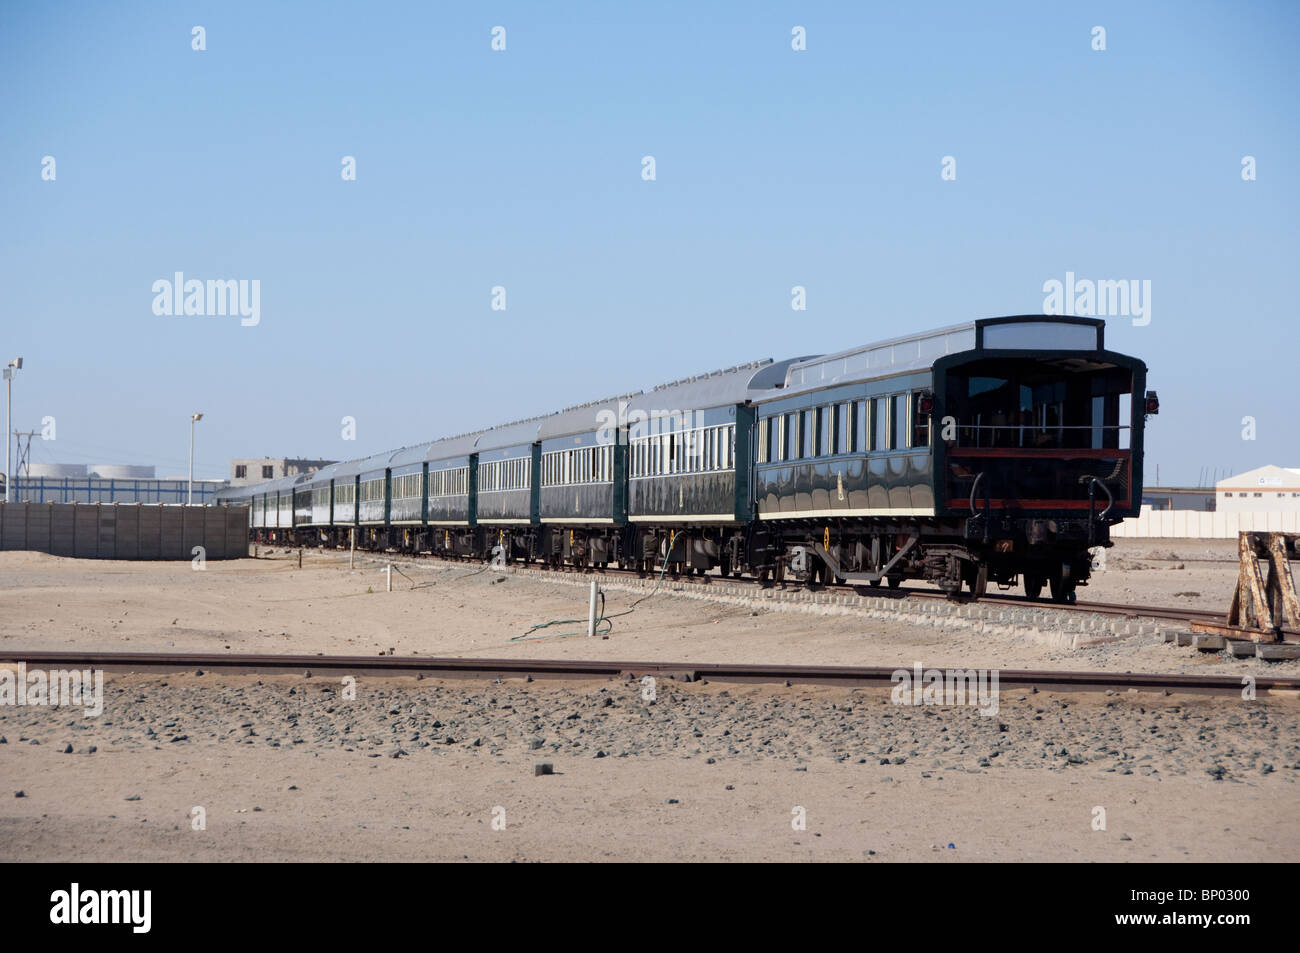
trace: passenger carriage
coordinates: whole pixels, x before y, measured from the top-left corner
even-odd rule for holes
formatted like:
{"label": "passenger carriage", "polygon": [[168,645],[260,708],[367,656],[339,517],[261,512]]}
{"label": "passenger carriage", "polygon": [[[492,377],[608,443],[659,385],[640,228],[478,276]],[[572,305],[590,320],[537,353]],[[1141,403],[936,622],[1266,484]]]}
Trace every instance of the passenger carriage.
{"label": "passenger carriage", "polygon": [[568,408],[544,420],[539,430],[539,487],[540,557],[556,567],[565,561],[576,566],[603,566],[625,559],[622,534],[627,524],[626,478],[627,452],[626,431],[618,426],[619,412],[630,398],[622,397]]}
{"label": "passenger carriage", "polygon": [[475,521],[483,530],[485,553],[507,561],[518,559],[529,561],[540,553],[539,483],[535,478],[540,462],[540,430],[543,419],[539,417],[502,426],[479,434],[475,443],[477,459],[476,472]]}
{"label": "passenger carriage", "polygon": [[332,465],[329,470],[331,517],[331,539],[336,546],[348,544],[350,535],[357,527],[359,484],[359,478],[364,460],[353,460]]}
{"label": "passenger carriage", "polygon": [[361,461],[358,468],[356,518],[358,529],[358,545],[363,545],[367,548],[381,548],[387,544],[387,526],[389,518],[389,480],[388,463],[394,452],[390,451],[371,456]]}
{"label": "passenger carriage", "polygon": [[310,475],[304,485],[310,494],[310,503],[309,518],[304,525],[306,529],[303,533],[305,540],[319,544],[334,545],[336,536],[333,532],[334,512],[332,487],[334,478],[341,465],[331,464]]}
{"label": "passenger carriage", "polygon": [[426,524],[429,530],[429,549],[438,554],[462,557],[480,553],[482,541],[476,530],[476,464],[475,443],[478,435],[472,434],[443,439],[428,445],[425,450],[426,495],[425,500]]}
{"label": "passenger carriage", "polygon": [[953,593],[965,582],[979,594],[990,579],[1007,586],[1023,574],[1027,593],[1035,598],[1047,583],[1056,599],[1069,600],[1090,573],[1089,547],[1108,543],[1110,524],[1135,513],[1140,494],[1142,430],[1149,406],[1143,394],[1146,370],[1143,362],[1104,349],[1104,322],[1094,319],[1028,316],[983,320],[795,363],[789,367],[783,387],[756,400],[755,510],[765,549],[750,554],[754,563],[808,578],[835,578],[872,584],[924,577]]}
{"label": "passenger carriage", "polygon": [[628,520],[632,528],[630,546],[638,566],[646,571],[662,560],[676,571],[683,569],[701,574],[716,566],[725,574],[739,570],[745,562],[746,532],[752,514],[749,461],[753,418],[750,400],[779,382],[789,361],[775,363],[767,359],[664,384],[629,401],[624,414],[628,448]]}

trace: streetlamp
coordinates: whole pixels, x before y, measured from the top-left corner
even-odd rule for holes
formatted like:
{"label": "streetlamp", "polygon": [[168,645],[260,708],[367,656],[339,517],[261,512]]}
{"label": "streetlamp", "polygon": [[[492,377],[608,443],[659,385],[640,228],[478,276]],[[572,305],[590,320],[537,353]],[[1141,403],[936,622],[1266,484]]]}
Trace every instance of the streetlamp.
{"label": "streetlamp", "polygon": [[23,360],[20,356],[11,361],[3,370],[3,378],[7,384],[6,413],[6,449],[5,472],[5,502],[13,502],[12,474],[11,469],[12,427],[11,414],[12,392],[12,381],[17,371],[22,368]]}
{"label": "streetlamp", "polygon": [[192,505],[193,475],[194,447],[194,442],[195,424],[202,419],[203,413],[193,413],[191,416],[191,433],[189,463],[189,479],[188,486],[187,505]]}

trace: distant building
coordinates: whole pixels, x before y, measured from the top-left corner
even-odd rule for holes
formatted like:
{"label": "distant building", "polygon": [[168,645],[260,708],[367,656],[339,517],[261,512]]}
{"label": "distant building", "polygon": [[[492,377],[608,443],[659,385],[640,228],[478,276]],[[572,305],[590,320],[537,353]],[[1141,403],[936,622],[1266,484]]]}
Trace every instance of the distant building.
{"label": "distant building", "polygon": [[1216,501],[1219,512],[1291,512],[1300,511],[1300,468],[1290,468],[1268,465],[1219,481],[1216,485]]}
{"label": "distant building", "polygon": [[1180,510],[1190,510],[1211,512],[1216,510],[1215,488],[1211,487],[1145,487],[1142,496],[1142,504],[1157,511]]}
{"label": "distant building", "polygon": [[314,472],[337,461],[287,458],[249,458],[232,460],[229,484],[233,486],[244,486],[282,477]]}

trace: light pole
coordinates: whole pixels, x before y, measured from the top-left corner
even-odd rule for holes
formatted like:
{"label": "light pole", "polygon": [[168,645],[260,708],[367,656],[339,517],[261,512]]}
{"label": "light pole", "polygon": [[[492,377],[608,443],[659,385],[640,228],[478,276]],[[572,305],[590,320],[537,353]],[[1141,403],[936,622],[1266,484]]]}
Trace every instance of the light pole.
{"label": "light pole", "polygon": [[5,502],[13,502],[12,474],[11,470],[12,428],[11,415],[12,393],[12,381],[17,371],[22,368],[23,359],[19,357],[11,361],[3,370],[3,377],[7,384],[6,415]]}
{"label": "light pole", "polygon": [[189,475],[187,501],[187,505],[192,505],[193,476],[194,444],[195,424],[202,419],[203,413],[193,413],[191,416],[191,433],[189,463]]}

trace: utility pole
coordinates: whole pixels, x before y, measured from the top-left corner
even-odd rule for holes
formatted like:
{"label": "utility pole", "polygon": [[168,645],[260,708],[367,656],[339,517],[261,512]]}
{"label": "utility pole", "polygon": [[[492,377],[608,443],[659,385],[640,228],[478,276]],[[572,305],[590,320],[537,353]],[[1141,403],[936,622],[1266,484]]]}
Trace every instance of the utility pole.
{"label": "utility pole", "polygon": [[189,471],[187,501],[187,505],[192,505],[193,476],[194,446],[195,424],[203,418],[203,413],[193,413],[191,416],[191,434],[189,460]]}
{"label": "utility pole", "polygon": [[12,381],[18,370],[22,368],[23,359],[21,357],[13,359],[3,370],[3,378],[7,384],[6,414],[5,495],[5,502],[13,502],[13,476],[11,468],[12,432]]}

